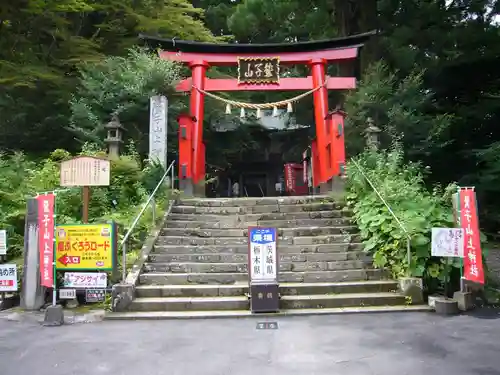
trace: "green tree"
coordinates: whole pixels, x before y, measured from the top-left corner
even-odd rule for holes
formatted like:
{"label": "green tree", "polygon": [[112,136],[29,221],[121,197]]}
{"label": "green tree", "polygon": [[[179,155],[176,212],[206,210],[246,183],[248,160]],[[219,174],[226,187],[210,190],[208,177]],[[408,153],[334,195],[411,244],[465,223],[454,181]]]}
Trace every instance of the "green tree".
{"label": "green tree", "polygon": [[[90,141],[103,145],[106,134],[104,126],[111,118],[111,114],[117,114],[122,125],[126,128],[125,139],[133,139],[138,145],[138,149],[143,155],[147,152],[149,140],[147,135],[149,131],[149,98],[154,95],[167,95],[169,99],[169,134],[176,134],[176,116],[182,103],[173,95],[175,84],[180,80],[181,66],[171,61],[162,60],[156,55],[147,51],[135,48],[130,50],[126,57],[111,56],[100,62],[84,64],[80,70],[80,78],[77,90],[70,103],[72,112],[70,129],[82,142]],[[169,137],[169,143],[176,148],[177,137]]]}
{"label": "green tree", "polygon": [[71,114],[69,104],[75,87],[78,83],[78,68],[85,63],[97,63],[110,55],[121,56],[127,54],[127,49],[137,44],[137,36],[139,32],[155,34],[159,33],[167,37],[210,41],[215,39],[201,20],[203,10],[195,8],[187,0],[64,0],[60,1],[38,0],[29,0],[19,3],[3,2],[0,6],[0,110],[2,114],[0,121],[0,150],[26,150],[33,154],[41,154],[62,145],[76,151],[79,144],[73,140],[74,135],[66,130]]}

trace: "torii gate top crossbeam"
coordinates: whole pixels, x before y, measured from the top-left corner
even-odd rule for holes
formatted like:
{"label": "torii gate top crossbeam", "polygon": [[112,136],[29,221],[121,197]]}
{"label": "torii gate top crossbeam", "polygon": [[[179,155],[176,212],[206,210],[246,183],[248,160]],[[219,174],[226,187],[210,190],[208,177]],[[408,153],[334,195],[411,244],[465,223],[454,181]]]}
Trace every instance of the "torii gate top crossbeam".
{"label": "torii gate top crossbeam", "polygon": [[140,34],[138,38],[151,47],[161,49],[160,57],[189,64],[194,61],[203,61],[213,66],[238,65],[238,57],[274,57],[279,55],[281,64],[305,64],[312,60],[319,59],[327,61],[355,59],[358,55],[358,51],[369,38],[377,33],[373,31],[371,32],[327,40],[291,43],[263,44],[215,44],[162,38]]}

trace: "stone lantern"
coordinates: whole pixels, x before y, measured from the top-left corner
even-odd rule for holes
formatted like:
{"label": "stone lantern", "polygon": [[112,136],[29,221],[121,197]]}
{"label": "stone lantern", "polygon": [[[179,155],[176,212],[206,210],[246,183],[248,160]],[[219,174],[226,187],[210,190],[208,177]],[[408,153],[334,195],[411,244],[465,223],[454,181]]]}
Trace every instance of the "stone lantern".
{"label": "stone lantern", "polygon": [[369,117],[367,120],[367,129],[365,130],[365,134],[367,145],[367,147],[373,150],[377,150],[379,147],[379,134],[381,133],[381,129],[380,129],[374,124],[373,119]]}
{"label": "stone lantern", "polygon": [[107,137],[105,140],[108,146],[108,155],[110,159],[114,159],[119,157],[120,151],[120,144],[123,142],[122,137],[123,132],[125,129],[121,124],[117,115],[113,114],[111,121],[106,124],[105,127],[107,130]]}

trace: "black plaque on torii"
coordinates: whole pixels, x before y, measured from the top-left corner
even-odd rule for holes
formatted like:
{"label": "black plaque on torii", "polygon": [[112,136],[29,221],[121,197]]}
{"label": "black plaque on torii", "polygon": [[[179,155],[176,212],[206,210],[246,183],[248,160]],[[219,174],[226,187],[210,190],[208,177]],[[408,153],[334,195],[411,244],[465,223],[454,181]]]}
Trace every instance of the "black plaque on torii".
{"label": "black plaque on torii", "polygon": [[280,61],[279,57],[254,58],[246,57],[238,57],[238,84],[279,84]]}

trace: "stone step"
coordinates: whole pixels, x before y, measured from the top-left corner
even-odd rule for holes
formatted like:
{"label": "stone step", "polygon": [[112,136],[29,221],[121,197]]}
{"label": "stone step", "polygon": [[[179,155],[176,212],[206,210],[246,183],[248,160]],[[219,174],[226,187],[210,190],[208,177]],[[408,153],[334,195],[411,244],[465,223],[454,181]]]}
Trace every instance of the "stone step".
{"label": "stone step", "polygon": [[[208,237],[172,236],[159,236],[157,239],[157,245],[181,245],[202,246],[217,245],[222,246],[243,245],[248,244],[248,237]],[[278,246],[287,245],[306,245],[329,244],[334,244],[354,242],[361,242],[360,234],[338,234],[334,235],[329,235],[309,236],[297,237],[289,236],[278,238]]]}
{"label": "stone step", "polygon": [[240,215],[236,214],[232,215],[202,214],[192,214],[171,212],[168,220],[175,221],[179,220],[186,221],[220,222],[222,227],[222,224],[227,225],[241,224],[246,226],[251,225],[255,225],[260,221],[289,220],[318,219],[341,218],[348,218],[352,217],[352,211],[345,209],[341,210],[311,211],[310,212],[276,213],[264,213]]}
{"label": "stone step", "polygon": [[[173,255],[177,255],[190,254],[194,255],[215,254],[248,254],[248,243],[243,244],[229,245],[171,245],[156,244],[151,256],[156,256],[164,254]],[[278,254],[283,255],[296,254],[301,253],[305,254],[312,253],[342,253],[352,251],[358,252],[363,250],[363,244],[359,242],[323,244],[305,245],[290,245],[280,242],[278,245]]]}
{"label": "stone step", "polygon": [[253,197],[231,198],[193,198],[181,199],[177,204],[181,206],[217,207],[238,207],[262,205],[283,204],[291,205],[292,204],[323,203],[334,202],[332,198],[326,195],[319,195],[317,196],[297,196],[275,197]]}
{"label": "stone step", "polygon": [[[284,283],[280,284],[280,293],[282,296],[291,295],[334,294],[345,293],[366,293],[389,292],[396,291],[398,287],[397,282],[388,280],[378,280],[376,281],[359,281],[345,282],[323,283]],[[139,285],[136,288],[136,296],[141,298],[156,297],[193,297],[242,296],[248,294],[248,282],[238,283],[239,284],[225,285]]]}
{"label": "stone step", "polygon": [[[244,281],[248,281],[248,273],[199,273],[195,274],[183,273],[144,273],[140,275],[140,284],[152,285],[181,284],[232,284]],[[377,269],[352,269],[350,270],[318,271],[296,272],[280,272],[279,277],[279,282],[330,282],[349,281],[372,280],[380,280],[384,275],[382,271]]]}
{"label": "stone step", "polygon": [[399,305],[405,304],[405,299],[404,295],[391,292],[380,292],[378,293],[357,293],[349,294],[345,293],[339,294],[307,295],[296,295],[282,296],[280,303],[280,308],[287,309],[312,309],[335,308],[339,308],[359,306],[376,306]]}
{"label": "stone step", "polygon": [[326,203],[316,202],[318,203],[296,204],[285,205],[279,204],[244,206],[211,207],[203,206],[198,206],[176,205],[172,208],[172,213],[187,214],[216,214],[220,215],[251,214],[287,213],[321,211],[340,210],[344,207],[335,203]]}
{"label": "stone step", "polygon": [[[147,260],[151,263],[189,262],[208,263],[248,263],[248,256],[246,253],[247,248],[245,246],[239,254],[215,253],[203,254],[201,255],[188,253],[182,254],[152,253]],[[319,254],[315,253],[312,254],[306,253],[279,254],[279,262],[327,262],[353,260],[367,260],[371,261],[372,257],[362,252],[350,251],[352,252],[324,253]]]}
{"label": "stone step", "polygon": [[[163,228],[160,233],[161,236],[175,236],[198,237],[204,238],[213,237],[248,237],[248,229],[208,229],[186,228]],[[356,233],[359,229],[355,226],[336,226],[332,227],[310,227],[282,228],[278,228],[278,236],[315,236],[337,234],[343,234]]]}
{"label": "stone step", "polygon": [[[282,220],[267,220],[254,222],[252,226],[259,226],[281,228],[312,227],[329,227],[348,226],[352,224],[351,218],[332,218],[330,219],[304,219]],[[165,228],[184,228],[207,229],[248,229],[249,226],[247,222],[238,222],[235,220],[231,220],[227,222],[223,220],[219,221],[209,221],[171,220],[169,219],[166,223]]]}
{"label": "stone step", "polygon": [[[304,309],[335,308],[359,306],[375,306],[400,305],[405,303],[405,297],[399,294],[388,292],[381,292],[379,293],[369,293],[306,295],[297,295],[283,296],[280,300],[280,308],[287,309]],[[161,297],[135,298],[130,307],[131,311],[167,311],[210,310],[214,311],[227,310],[241,310],[248,309],[250,305],[249,299],[245,296],[219,296],[215,297]]]}
{"label": "stone step", "polygon": [[145,298],[135,298],[130,307],[130,310],[135,311],[172,311],[207,310],[217,311],[218,310],[243,310],[249,308],[249,299],[245,296],[219,296],[217,297],[167,297]]}
{"label": "stone step", "polygon": [[138,285],[136,288],[136,297],[144,298],[155,297],[198,297],[237,296],[244,296],[248,291],[248,282],[226,285],[209,285],[205,284],[191,285]]}
{"label": "stone step", "polygon": [[[105,320],[145,320],[190,319],[241,318],[255,316],[250,310],[222,310],[220,311],[172,311],[120,312],[107,312],[105,316]],[[423,305],[406,305],[405,304],[390,306],[361,306],[340,308],[308,309],[297,309],[281,310],[277,313],[260,313],[258,317],[268,317],[273,319],[283,316],[300,316],[323,315],[346,314],[369,313],[419,312],[428,312],[432,310],[427,304]]]}
{"label": "stone step", "polygon": [[[194,274],[201,273],[248,273],[247,263],[200,263],[196,262],[192,263],[187,262],[173,263],[162,263],[157,262],[153,263],[146,263],[143,268],[143,273],[190,273]],[[279,262],[279,272],[291,271],[294,272],[315,271],[342,270],[356,269],[372,267],[374,265],[365,263],[359,260],[351,260],[347,261],[319,262],[299,262],[295,263],[289,262]]]}

